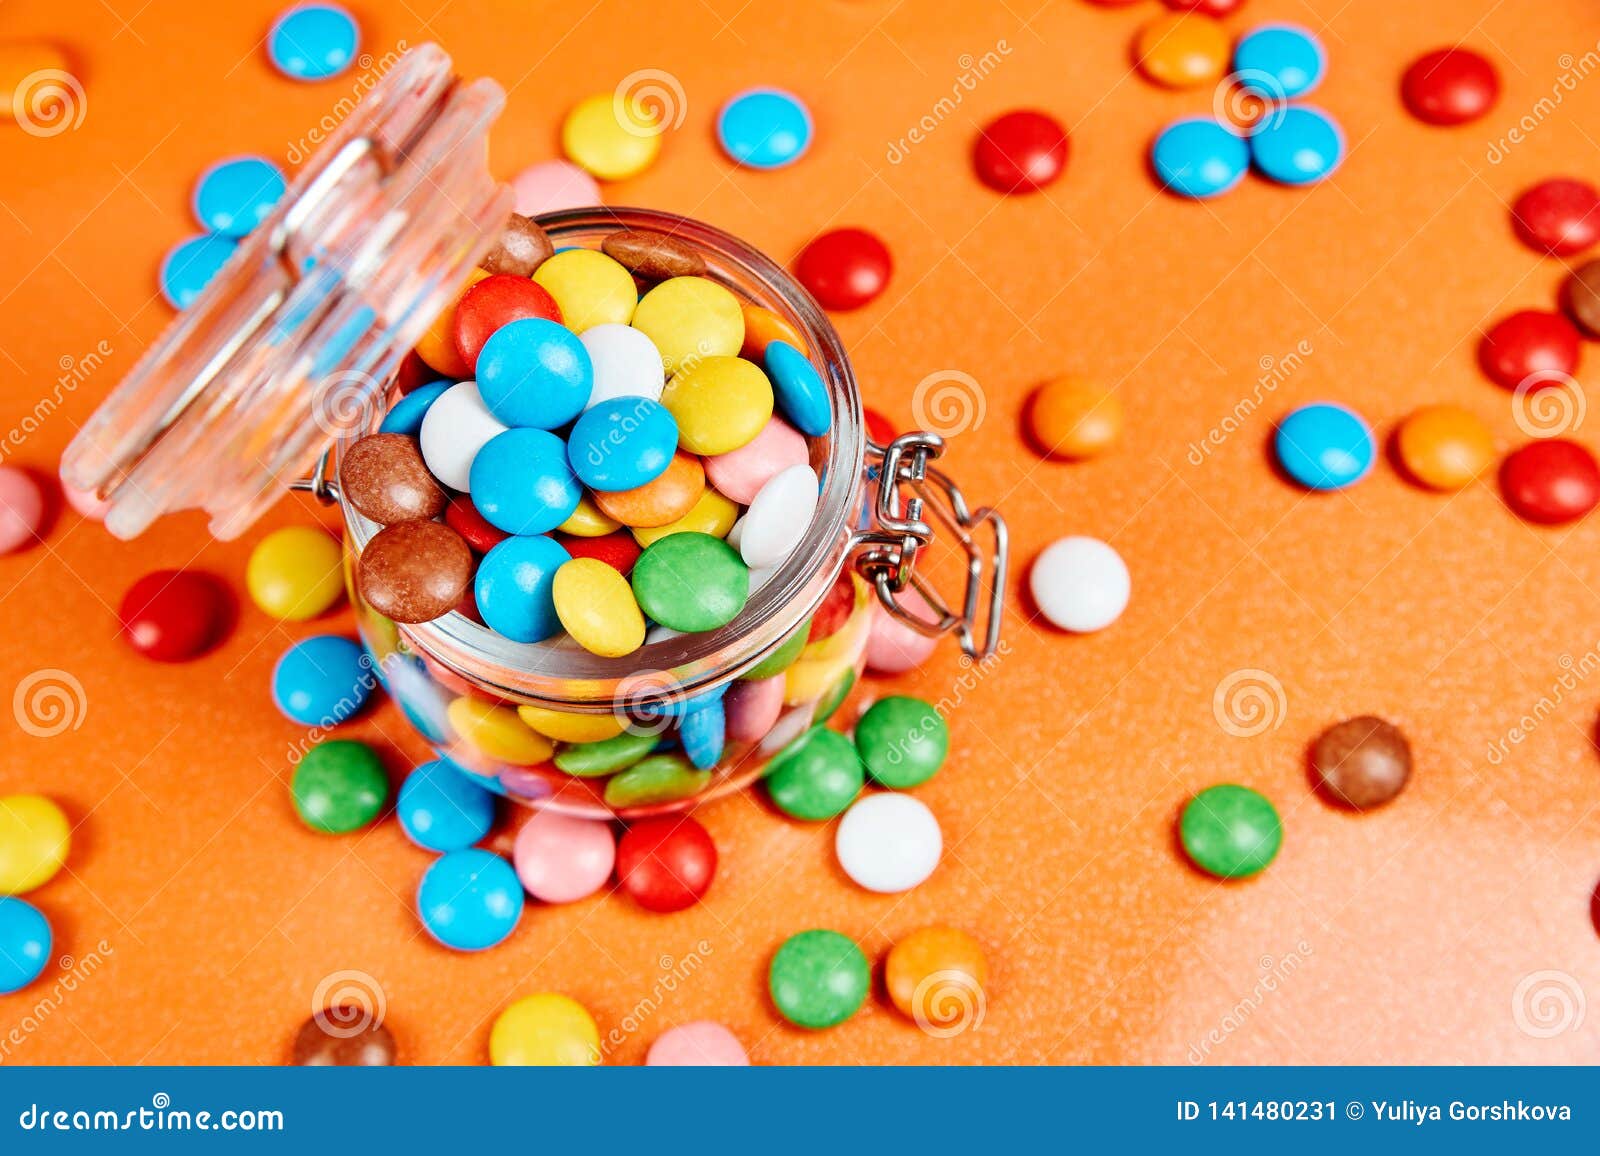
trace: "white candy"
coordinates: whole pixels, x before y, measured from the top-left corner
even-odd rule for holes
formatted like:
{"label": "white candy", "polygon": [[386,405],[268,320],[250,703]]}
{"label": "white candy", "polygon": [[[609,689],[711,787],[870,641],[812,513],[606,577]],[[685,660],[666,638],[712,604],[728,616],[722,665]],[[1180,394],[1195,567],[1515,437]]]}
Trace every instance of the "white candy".
{"label": "white candy", "polygon": [[742,519],[738,548],[746,565],[753,569],[770,569],[784,560],[800,542],[809,526],[819,499],[819,485],[817,475],[809,465],[795,465],[782,470],[767,481],[753,499]]}
{"label": "white candy", "polygon": [[936,818],[924,803],[910,795],[893,791],[863,796],[843,816],[836,831],[835,850],[842,869],[857,884],[870,891],[882,893],[904,892],[925,881],[937,866],[942,850],[942,833]]}
{"label": "white candy", "polygon": [[1037,557],[1030,572],[1030,589],[1037,607],[1049,621],[1061,629],[1081,633],[1097,631],[1110,625],[1118,619],[1128,604],[1131,587],[1129,571],[1118,553],[1105,542],[1090,537],[1072,536],[1055,541]]}
{"label": "white candy", "polygon": [[426,412],[419,434],[420,451],[426,465],[440,483],[454,490],[468,492],[471,465],[482,446],[508,428],[491,414],[484,404],[476,382],[466,381],[454,385],[432,403]]}
{"label": "white candy", "polygon": [[628,325],[609,323],[596,326],[583,332],[579,338],[589,354],[593,369],[593,387],[586,409],[606,400],[623,396],[640,396],[659,401],[664,388],[665,376],[661,355],[651,339],[643,332]]}

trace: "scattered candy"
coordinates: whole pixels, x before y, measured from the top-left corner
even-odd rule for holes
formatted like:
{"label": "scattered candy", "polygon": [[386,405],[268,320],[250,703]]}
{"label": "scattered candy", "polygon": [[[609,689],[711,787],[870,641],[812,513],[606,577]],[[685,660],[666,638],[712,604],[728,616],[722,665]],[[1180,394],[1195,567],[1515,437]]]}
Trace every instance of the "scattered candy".
{"label": "scattered candy", "polygon": [[281,15],[268,33],[267,48],[269,59],[278,70],[290,78],[305,81],[323,80],[347,70],[355,59],[359,40],[359,31],[356,21],[345,9],[332,4],[318,3],[295,6]]}
{"label": "scattered candy", "polygon": [[360,438],[345,451],[339,472],[340,497],[367,518],[384,526],[407,521],[434,519],[443,513],[448,498],[429,471],[415,439],[398,433],[377,433]]}
{"label": "scattered candy", "polygon": [[306,1021],[297,1032],[292,1047],[292,1061],[295,1066],[378,1067],[394,1065],[397,1049],[393,1035],[369,1007],[358,1005],[339,1005],[318,1012]]}
{"label": "scattered candy", "polygon": [[937,866],[943,847],[941,828],[928,806],[911,795],[888,792],[862,797],[846,811],[835,832],[835,852],[841,868],[859,886],[878,893],[896,893],[912,889],[927,879]]}
{"label": "scattered candy", "polygon": [[810,147],[813,134],[812,118],[804,103],[793,94],[774,88],[758,88],[745,91],[730,99],[719,113],[716,129],[719,143],[727,156],[737,164],[759,170],[770,170],[785,167],[802,157]]}
{"label": "scattered candy", "polygon": [[381,760],[368,745],[352,740],[327,740],[317,744],[305,753],[294,770],[291,781],[291,795],[296,812],[306,826],[319,832],[339,834],[349,833],[367,825],[377,817],[388,799],[389,785]]}
{"label": "scattered candy", "polygon": [[[973,165],[981,182],[1000,193],[1030,193],[1055,183],[1065,169],[1070,146],[1066,129],[1049,114],[1032,110],[1013,110],[984,125],[973,147]],[[890,271],[888,253],[875,238],[863,233],[877,248],[875,252],[859,241],[857,248],[873,255],[881,251],[876,264],[861,264],[861,270],[850,275],[861,278],[863,288],[854,290],[853,296],[865,295],[858,305],[880,293]],[[833,304],[801,275],[802,282],[829,308],[855,308],[849,304]],[[853,262],[863,262],[863,256],[852,256]],[[842,263],[841,255],[830,259]]]}
{"label": "scattered candy", "polygon": [[411,521],[388,526],[371,539],[361,553],[356,568],[356,587],[363,601],[373,610],[396,623],[418,623],[431,621],[455,609],[471,586],[473,575],[473,554],[463,539],[443,522]]}
{"label": "scattered candy", "polygon": [[608,235],[602,243],[601,250],[635,275],[647,280],[662,281],[679,277],[704,277],[708,269],[703,257],[693,245],[670,234],[647,230],[624,230]]}
{"label": "scattered candy", "polygon": [[272,678],[272,695],[277,708],[293,721],[306,726],[326,728],[345,721],[358,712],[365,703],[375,682],[367,656],[359,644],[342,636],[322,635],[309,638],[290,647],[276,663]]}
{"label": "scattered candy", "polygon": [[1115,394],[1100,388],[1077,376],[1065,376],[1047,383],[1034,394],[1028,408],[1028,432],[1035,446],[1048,456],[1070,459],[1083,459],[1099,456],[1120,441],[1124,424],[1123,405]]}
{"label": "scattered candy", "polygon": [[629,827],[619,842],[616,855],[616,874],[622,890],[644,909],[662,914],[682,910],[698,902],[710,887],[717,865],[717,851],[713,841],[702,825],[688,815],[669,815],[640,820]]}
{"label": "scattered candy", "polygon": [[[866,666],[869,671],[880,674],[898,674],[914,669],[928,660],[938,646],[938,636],[923,633],[892,615],[874,599],[866,653]],[[909,586],[895,597],[897,604],[928,623],[936,622],[938,617],[924,596],[913,587]]]}
{"label": "scattered candy", "polygon": [[1563,288],[1562,302],[1567,314],[1584,335],[1592,340],[1600,340],[1600,260],[1588,262],[1576,269],[1568,278]]}
{"label": "scattered candy", "polygon": [[261,540],[251,552],[246,571],[246,586],[250,597],[257,607],[270,616],[283,621],[304,621],[317,617],[335,605],[345,594],[340,544],[322,528],[311,526],[288,526],[273,532]]}
{"label": "scattered candy", "polygon": [[556,904],[575,902],[598,892],[610,879],[617,855],[617,841],[609,823],[565,815],[549,810],[540,810],[531,815],[519,830],[514,844],[513,859],[518,876],[528,893],[542,902]]}
{"label": "scattered candy", "polygon": [[903,1015],[926,1027],[951,1028],[975,1024],[986,1002],[988,967],[982,947],[973,937],[957,929],[943,926],[931,926],[918,929],[898,941],[889,951],[884,967],[885,986],[892,1003]]}
{"label": "scattered candy", "polygon": [[1134,57],[1140,71],[1149,79],[1163,86],[1176,89],[1190,88],[1215,82],[1228,71],[1229,40],[1220,22],[1206,15],[1193,13],[1172,13],[1157,18],[1141,29],[1134,43]]}
{"label": "scattered candy", "polygon": [[1463,124],[1483,117],[1498,100],[1500,84],[1497,72],[1491,63],[1476,52],[1458,46],[1429,52],[1411,64],[1402,77],[1401,92],[1405,105],[1416,118],[1432,125],[1450,126]]}
{"label": "scattered candy", "polygon": [[568,161],[553,160],[536,164],[520,172],[512,181],[515,212],[520,216],[531,217],[570,209],[594,206],[601,204],[601,191],[593,176]]}
{"label": "scattered candy", "polygon": [[1567,439],[1550,438],[1533,442],[1514,451],[1506,457],[1501,466],[1500,481],[1505,500],[1514,513],[1531,522],[1554,525],[1574,521],[1588,514],[1600,500],[1600,468],[1588,448]]}
{"label": "scattered candy", "polygon": [[1233,53],[1233,70],[1240,87],[1267,101],[1278,102],[1307,95],[1321,83],[1327,68],[1326,52],[1319,39],[1306,28],[1290,24],[1270,24],[1257,27],[1240,39]]}
{"label": "scattered candy", "polygon": [[541,993],[519,999],[500,1013],[491,1030],[489,1047],[491,1063],[496,1066],[594,1066],[600,1063],[600,1038],[597,1026],[587,1010],[569,997],[555,993]]}
{"label": "scattered candy", "polygon": [[1485,471],[1494,459],[1493,437],[1484,422],[1471,412],[1455,405],[1440,404],[1422,407],[1408,416],[1399,427],[1396,444],[1403,468],[1417,482],[1434,489],[1446,491],[1461,489]]}
{"label": "scattered candy", "polygon": [[862,307],[878,297],[888,285],[892,271],[892,260],[886,245],[875,235],[860,228],[842,228],[825,233],[811,241],[800,253],[795,264],[796,277],[824,308],[844,311]]}
{"label": "scattered candy", "polygon": [[936,709],[924,700],[908,696],[889,696],[871,705],[856,723],[854,740],[865,770],[878,785],[898,790],[914,788],[929,780],[942,766],[948,753],[949,737],[947,725]]}
{"label": "scattered candy", "polygon": [[50,924],[42,912],[25,900],[10,896],[0,896],[0,995],[6,995],[23,989],[37,978],[49,961],[53,939]]}
{"label": "scattered candy", "polygon": [[488,835],[494,820],[494,796],[445,760],[436,760],[417,766],[405,779],[397,796],[396,813],[405,834],[416,845],[430,851],[445,852],[471,847]]}
{"label": "scattered candy", "polygon": [[612,92],[588,97],[572,109],[562,126],[562,148],[568,159],[601,180],[616,181],[634,176],[650,166],[659,154],[664,128],[654,110],[642,104],[617,99]]}
{"label": "scattered candy", "polygon": [[769,969],[769,992],[778,1013],[795,1025],[815,1030],[836,1026],[856,1014],[870,992],[871,968],[860,948],[846,936],[830,930],[815,929],[798,933],[786,940],[774,956]]}
{"label": "scattered candy", "polygon": [[1600,191],[1588,182],[1569,178],[1554,178],[1536,184],[1519,195],[1511,209],[1513,226],[1518,236],[1533,250],[1558,255],[1571,255],[1590,247],[1600,240]]}
{"label": "scattered candy", "polygon": [[1129,602],[1132,578],[1119,554],[1105,542],[1085,536],[1069,536],[1052,543],[1035,560],[1030,573],[1030,592],[1041,614],[1056,627],[1076,633],[1094,632],[1108,627],[1120,617]]}
{"label": "scattered candy", "polygon": [[1164,186],[1177,195],[1195,199],[1203,199],[1221,195],[1236,186],[1248,171],[1250,160],[1249,146],[1244,138],[1215,120],[1204,118],[1191,118],[1176,122],[1162,131],[1151,146],[1151,162],[1157,176]]}
{"label": "scattered candy", "polygon": [[1336,800],[1358,810],[1374,809],[1391,801],[1405,788],[1411,774],[1412,758],[1409,744],[1400,730],[1385,720],[1371,716],[1361,716],[1343,721],[1323,732],[1314,743],[1311,760],[1313,772],[1318,786]]}
{"label": "scattered candy", "polygon": [[794,818],[811,821],[827,820],[843,813],[858,796],[865,783],[865,771],[854,745],[840,733],[817,726],[782,749],[766,766],[765,783],[772,802],[782,812]]}
{"label": "scattered candy", "polygon": [[218,163],[204,173],[198,181],[193,198],[194,214],[200,225],[211,232],[234,238],[244,237],[267,218],[286,190],[286,181],[281,169],[262,157],[245,156]]}
{"label": "scattered candy", "polygon": [[435,861],[422,876],[417,897],[419,915],[427,932],[443,946],[462,951],[479,951],[498,945],[514,931],[524,908],[524,892],[514,870],[504,859],[487,851],[475,848],[448,852]]}
{"label": "scattered candy", "polygon": [[122,634],[130,646],[147,658],[162,662],[183,662],[197,657],[216,646],[227,631],[233,611],[228,591],[212,577],[197,572],[164,570],[146,575],[129,588],[118,611]]}
{"label": "scattered candy", "polygon": [[1174,11],[1189,11],[1202,13],[1219,19],[1230,15],[1243,6],[1245,0],[1165,0],[1166,6]]}
{"label": "scattered candy", "polygon": [[[61,74],[74,80],[71,60],[55,46],[45,42],[21,40],[0,43],[0,119],[14,121],[38,115],[47,125],[71,126],[73,119],[57,120],[60,113],[74,113],[62,96],[62,90],[56,86],[48,86],[42,91],[37,87],[40,74],[50,77]],[[82,119],[81,111],[75,117]]]}
{"label": "scattered candy", "polygon": [[0,466],[0,555],[9,554],[37,540],[45,517],[44,495],[37,481],[26,471],[13,466]]}
{"label": "scattered candy", "polygon": [[1372,469],[1376,455],[1372,432],[1365,420],[1348,408],[1334,403],[1313,403],[1295,409],[1279,423],[1274,439],[1274,448],[1279,465],[1290,478],[1308,489],[1322,491],[1343,489],[1363,479]]}
{"label": "scattered candy", "polygon": [[1494,382],[1507,389],[1532,388],[1569,379],[1576,373],[1581,355],[1581,336],[1572,323],[1559,313],[1536,310],[1523,310],[1505,317],[1489,329],[1480,343],[1479,360],[1484,373]]}
{"label": "scattered candy", "polygon": [[21,895],[42,886],[57,874],[66,860],[71,845],[71,826],[61,809],[54,801],[39,795],[16,794],[0,798],[0,895]]}
{"label": "scattered candy", "polygon": [[238,243],[232,239],[214,234],[205,234],[182,242],[171,250],[163,261],[159,275],[160,290],[166,301],[176,309],[186,309],[192,304],[235,252]]}
{"label": "scattered candy", "polygon": [[648,1050],[645,1062],[647,1066],[749,1066],[748,1055],[736,1036],[723,1025],[710,1021],[696,1021],[669,1029],[656,1039]]}
{"label": "scattered candy", "polygon": [[1185,807],[1180,820],[1180,838],[1186,854],[1199,869],[1220,878],[1245,878],[1259,873],[1273,861],[1281,846],[1282,830],[1277,811],[1264,796],[1246,787],[1230,784],[1209,787],[1195,795]]}
{"label": "scattered candy", "polygon": [[1342,161],[1345,149],[1344,133],[1326,113],[1310,107],[1295,106],[1280,110],[1260,123],[1249,138],[1249,149],[1253,165],[1266,177],[1281,184],[1299,186],[1315,183],[1328,177]]}

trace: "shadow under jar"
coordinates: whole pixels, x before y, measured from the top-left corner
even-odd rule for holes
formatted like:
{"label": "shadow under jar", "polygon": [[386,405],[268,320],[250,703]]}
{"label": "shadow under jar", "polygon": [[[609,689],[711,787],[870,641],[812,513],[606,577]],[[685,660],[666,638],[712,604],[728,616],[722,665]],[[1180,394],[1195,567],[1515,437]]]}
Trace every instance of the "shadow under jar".
{"label": "shadow under jar", "polygon": [[[425,624],[397,625],[364,603],[352,578],[357,557],[380,528],[343,502],[347,580],[361,636],[385,688],[431,746],[483,784],[518,801],[581,816],[634,818],[696,805],[750,784],[775,752],[835,711],[860,675],[873,615],[890,612],[926,634],[955,632],[969,655],[987,655],[997,645],[1006,558],[1005,525],[992,510],[970,510],[958,490],[929,464],[944,448],[936,434],[911,433],[882,448],[865,439],[859,393],[839,338],[817,303],[769,257],[700,222],[648,210],[596,207],[539,218],[555,245],[594,248],[619,228],[668,232],[698,249],[714,279],[743,300],[772,310],[797,329],[825,383],[832,420],[825,436],[807,439],[822,493],[800,545],[723,629],[648,643],[625,658],[602,658],[565,639],[517,644],[455,611]],[[219,538],[241,534],[292,480],[326,500],[339,501],[335,478],[345,449],[377,426],[399,392],[393,381],[399,360],[456,294],[494,241],[510,207],[508,193],[487,175],[483,137],[504,99],[492,82],[457,83],[444,54],[429,44],[409,52],[295,180],[283,202],[86,425],[63,459],[63,480],[106,501],[108,529],[129,538],[162,513],[196,506],[208,510]],[[782,706],[771,725],[729,737],[715,767],[692,767],[674,738],[680,727],[739,698],[753,675],[783,679]],[[952,609],[914,570],[918,552],[934,538],[932,518],[965,560],[965,591]],[[812,616],[844,573],[850,574],[849,614],[840,628],[801,646]],[[913,616],[895,598],[909,584],[924,593],[936,619]]]}

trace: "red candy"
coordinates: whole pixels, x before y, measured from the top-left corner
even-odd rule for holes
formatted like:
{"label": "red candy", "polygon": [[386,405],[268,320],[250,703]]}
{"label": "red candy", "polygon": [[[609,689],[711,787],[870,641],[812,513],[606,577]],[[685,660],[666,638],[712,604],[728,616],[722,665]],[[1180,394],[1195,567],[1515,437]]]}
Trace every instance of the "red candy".
{"label": "red candy", "polygon": [[[1576,373],[1581,353],[1581,337],[1575,326],[1560,313],[1524,309],[1496,323],[1483,337],[1479,352],[1480,365],[1487,376],[1501,386],[1515,390],[1525,382],[1532,388],[1555,383]],[[1547,380],[1529,381],[1535,374]]]}
{"label": "red candy", "polygon": [[1568,255],[1580,252],[1600,240],[1600,192],[1587,182],[1569,178],[1553,178],[1532,186],[1521,194],[1512,206],[1512,222],[1519,238],[1533,250],[1559,255]]}
{"label": "red candy", "polygon": [[472,285],[461,298],[456,308],[453,335],[456,348],[468,366],[474,366],[483,346],[495,331],[512,321],[539,318],[561,322],[560,308],[545,287],[527,278],[506,274],[496,274],[485,278]]}
{"label": "red candy", "polygon": [[1165,0],[1166,6],[1173,11],[1194,11],[1218,18],[1226,17],[1242,7],[1246,0]]}
{"label": "red candy", "polygon": [[574,558],[586,557],[598,559],[627,576],[643,550],[628,531],[617,531],[603,536],[585,537],[557,534],[552,537]]}
{"label": "red candy", "polygon": [[706,893],[713,879],[717,863],[717,850],[707,831],[694,819],[684,815],[670,815],[642,820],[625,831],[617,848],[616,869],[620,887],[645,909],[662,913],[678,911],[693,905]]}
{"label": "red candy", "polygon": [[849,310],[861,307],[880,295],[888,284],[892,270],[892,260],[888,249],[878,237],[862,229],[846,228],[826,233],[814,239],[802,251],[796,261],[796,273],[800,282],[826,309]]}
{"label": "red candy", "polygon": [[1052,117],[1038,111],[1020,110],[1001,115],[983,128],[974,146],[973,161],[977,174],[984,184],[1003,193],[1027,193],[1043,188],[1058,179],[1065,167],[1068,153],[1067,131]]}
{"label": "red candy", "polygon": [[122,632],[130,645],[143,656],[160,662],[182,662],[196,657],[217,644],[229,624],[232,603],[225,589],[211,577],[194,572],[165,570],[143,576],[126,592],[119,611]]}
{"label": "red candy", "polygon": [[849,574],[841,574],[827,594],[812,617],[808,637],[808,644],[830,636],[838,632],[849,618],[855,603],[854,584]]}
{"label": "red candy", "polygon": [[1405,72],[1401,86],[1402,99],[1413,115],[1426,123],[1437,125],[1459,125],[1478,119],[1487,113],[1498,99],[1500,86],[1496,69],[1486,58],[1470,50],[1458,47],[1433,51],[1416,60]]}
{"label": "red candy", "polygon": [[407,353],[402,360],[396,374],[396,387],[402,396],[410,393],[423,385],[440,379],[440,375],[425,363],[413,349]]}
{"label": "red candy", "polygon": [[879,412],[870,408],[864,408],[863,413],[867,436],[878,445],[886,447],[899,435],[893,424]]}
{"label": "red candy", "polygon": [[1580,444],[1564,439],[1548,439],[1533,442],[1509,454],[1501,466],[1500,481],[1505,501],[1517,515],[1529,521],[1545,524],[1562,524],[1583,517],[1600,502],[1600,469],[1591,453]]}
{"label": "red candy", "polygon": [[474,506],[468,495],[456,495],[446,508],[444,517],[447,525],[463,538],[472,549],[479,553],[486,553],[510,535],[489,523]]}

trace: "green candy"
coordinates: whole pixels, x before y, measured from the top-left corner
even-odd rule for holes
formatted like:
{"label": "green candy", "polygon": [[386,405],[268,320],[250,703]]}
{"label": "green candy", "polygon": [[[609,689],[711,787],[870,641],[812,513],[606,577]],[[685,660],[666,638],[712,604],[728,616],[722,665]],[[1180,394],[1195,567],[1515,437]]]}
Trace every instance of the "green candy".
{"label": "green candy", "polygon": [[566,773],[579,777],[599,777],[622,770],[637,763],[655,749],[659,736],[625,731],[611,738],[596,742],[568,745],[555,755],[553,760],[556,767]]}
{"label": "green candy", "polygon": [[386,803],[389,791],[388,778],[376,753],[364,743],[351,740],[328,740],[315,746],[305,753],[292,775],[291,788],[293,803],[299,817],[311,829],[327,833],[346,833],[359,829],[375,819]]}
{"label": "green candy", "polygon": [[816,726],[783,748],[766,766],[766,786],[772,802],[784,813],[799,819],[815,821],[830,819],[843,812],[864,787],[865,773],[853,744],[840,733]]}
{"label": "green candy", "polygon": [[797,661],[808,642],[810,623],[809,617],[769,655],[740,677],[745,680],[755,681],[771,677],[784,672]]}
{"label": "green candy", "polygon": [[674,754],[650,756],[617,774],[606,783],[603,800],[611,807],[620,808],[673,802],[697,795],[706,788],[712,777],[709,770],[696,770],[684,757]]}
{"label": "green candy", "polygon": [[830,1028],[850,1018],[863,1005],[871,985],[871,969],[859,946],[843,934],[829,930],[813,929],[789,937],[776,953],[769,968],[769,989],[774,1005],[783,1017],[800,1027],[815,1029]]}
{"label": "green candy", "polygon": [[852,667],[846,669],[839,679],[818,699],[813,716],[813,725],[820,725],[826,722],[837,710],[854,687],[856,680],[856,670]]}
{"label": "green candy", "polygon": [[938,771],[948,755],[949,735],[945,722],[932,705],[923,700],[908,696],[890,696],[873,704],[857,722],[854,733],[857,749],[869,775],[880,785],[893,789],[907,789],[921,785]]}
{"label": "green candy", "polygon": [[1282,829],[1278,814],[1270,801],[1254,790],[1234,784],[1224,784],[1211,787],[1197,794],[1185,807],[1180,820],[1180,838],[1186,853],[1198,868],[1220,878],[1243,878],[1257,874],[1272,862],[1281,847]]}
{"label": "green candy", "polygon": [[673,630],[687,633],[709,631],[725,626],[743,609],[749,594],[749,571],[737,551],[718,538],[699,532],[678,532],[658,540],[646,548],[635,563],[631,576],[632,587],[640,609],[654,621]]}

